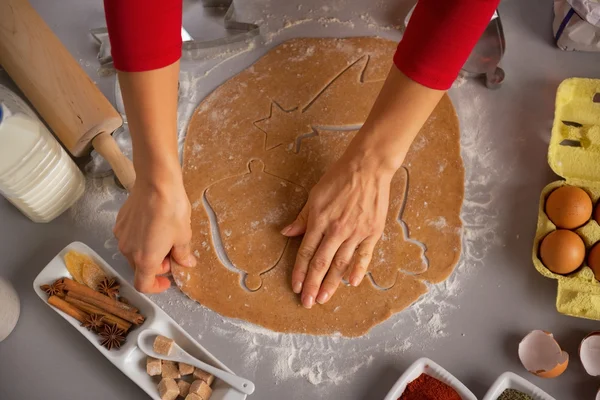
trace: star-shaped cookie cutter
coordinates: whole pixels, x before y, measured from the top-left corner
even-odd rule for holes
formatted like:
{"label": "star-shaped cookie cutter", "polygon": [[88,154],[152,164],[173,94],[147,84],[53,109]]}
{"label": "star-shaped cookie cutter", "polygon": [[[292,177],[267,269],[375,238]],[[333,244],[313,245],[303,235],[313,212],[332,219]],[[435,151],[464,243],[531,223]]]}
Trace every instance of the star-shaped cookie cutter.
{"label": "star-shaped cookie cutter", "polygon": [[[237,34],[209,40],[195,40],[182,26],[181,30],[183,43],[181,48],[185,52],[213,48],[234,43],[241,42],[256,36],[260,34],[260,27],[256,24],[238,21],[234,19],[235,9],[233,0],[202,0],[202,3],[205,8],[227,8],[224,18],[224,26],[226,30],[243,31]],[[111,66],[112,62],[110,43],[108,36],[108,32],[106,27],[96,28],[90,30],[91,35],[100,46],[99,52],[97,57],[102,67],[106,67]]]}

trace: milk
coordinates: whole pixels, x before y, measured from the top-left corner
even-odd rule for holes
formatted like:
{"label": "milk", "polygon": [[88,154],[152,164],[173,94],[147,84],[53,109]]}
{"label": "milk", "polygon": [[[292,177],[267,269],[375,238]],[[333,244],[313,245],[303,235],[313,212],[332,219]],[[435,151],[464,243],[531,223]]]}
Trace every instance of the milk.
{"label": "milk", "polygon": [[16,292],[10,283],[1,277],[0,278],[0,342],[2,342],[12,331],[16,325],[20,314],[20,306],[19,299]]}
{"label": "milk", "polygon": [[6,88],[0,85],[0,193],[24,214],[35,222],[49,222],[66,210],[82,195],[85,187],[85,178],[74,162],[35,114],[25,103]]}

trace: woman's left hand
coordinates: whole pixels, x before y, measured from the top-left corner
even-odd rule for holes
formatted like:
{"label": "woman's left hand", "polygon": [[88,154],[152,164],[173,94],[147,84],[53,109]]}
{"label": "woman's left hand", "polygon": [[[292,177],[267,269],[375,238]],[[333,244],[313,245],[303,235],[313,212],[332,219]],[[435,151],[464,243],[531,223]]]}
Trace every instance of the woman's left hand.
{"label": "woman's left hand", "polygon": [[312,189],[307,202],[300,214],[293,223],[282,230],[282,234],[290,237],[305,234],[298,252],[292,275],[292,288],[295,293],[302,293],[301,300],[304,307],[311,308],[315,302],[323,304],[333,296],[343,278],[349,274],[349,281],[352,286],[359,286],[366,273],[375,247],[383,232],[388,210],[391,179],[395,171],[372,162],[363,157],[358,157],[348,150],[341,159],[335,163]]}

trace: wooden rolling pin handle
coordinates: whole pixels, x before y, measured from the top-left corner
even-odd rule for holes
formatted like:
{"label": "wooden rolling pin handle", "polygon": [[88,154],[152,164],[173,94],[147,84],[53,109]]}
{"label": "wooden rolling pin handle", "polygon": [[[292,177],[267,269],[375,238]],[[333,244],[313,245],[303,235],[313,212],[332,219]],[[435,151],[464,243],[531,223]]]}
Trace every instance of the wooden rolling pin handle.
{"label": "wooden rolling pin handle", "polygon": [[94,137],[92,144],[94,148],[111,166],[115,174],[125,189],[130,193],[135,183],[136,176],[133,164],[122,152],[112,136],[106,132],[102,132]]}

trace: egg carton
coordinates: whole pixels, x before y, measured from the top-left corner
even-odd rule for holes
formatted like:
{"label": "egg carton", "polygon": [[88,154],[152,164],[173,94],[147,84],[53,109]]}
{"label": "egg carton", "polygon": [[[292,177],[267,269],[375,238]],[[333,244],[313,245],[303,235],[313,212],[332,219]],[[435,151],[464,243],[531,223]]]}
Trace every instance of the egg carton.
{"label": "egg carton", "polygon": [[[556,304],[557,309],[561,314],[596,320],[600,320],[600,284],[587,264],[587,257],[580,268],[568,275],[561,275],[554,273],[544,266],[539,254],[540,244],[547,235],[557,229],[545,212],[545,204],[548,197],[555,189],[565,185],[576,186],[588,192],[595,208],[600,198],[600,80],[579,78],[571,78],[562,82],[557,91],[555,115],[548,155],[548,162],[553,171],[565,179],[551,183],[542,190],[539,204],[537,228],[533,246],[533,265],[544,276],[558,281]],[[593,245],[600,241],[600,225],[591,218],[586,224],[574,230],[584,241],[587,254]]]}

